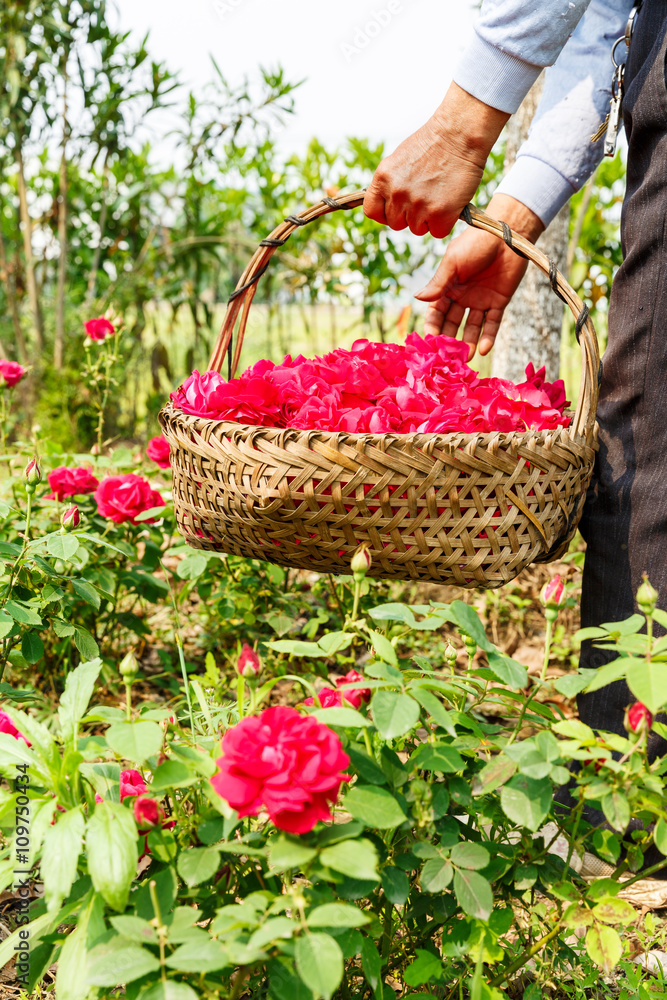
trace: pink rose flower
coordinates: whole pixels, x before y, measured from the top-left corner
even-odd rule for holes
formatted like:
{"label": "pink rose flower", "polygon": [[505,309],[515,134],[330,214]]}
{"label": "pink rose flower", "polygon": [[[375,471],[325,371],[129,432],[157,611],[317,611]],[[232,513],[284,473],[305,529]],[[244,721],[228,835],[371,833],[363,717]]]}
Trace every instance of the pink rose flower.
{"label": "pink rose flower", "polygon": [[91,340],[97,341],[101,341],[115,334],[116,328],[109,320],[104,317],[98,317],[88,321],[84,324],[84,328],[87,335]]}
{"label": "pink rose flower", "polygon": [[257,815],[264,807],[275,826],[285,831],[297,834],[308,832],[320,821],[328,820],[342,783],[350,778],[344,772],[350,763],[336,734],[311,716],[305,717],[291,707],[277,706],[266,709],[258,716],[246,717],[224,734],[222,742],[222,756],[217,760],[218,772],[210,779],[214,789],[242,816]]}
{"label": "pink rose flower", "polygon": [[152,488],[147,480],[135,474],[106,477],[99,485],[94,494],[99,514],[117,523],[136,523],[136,518],[142,511],[164,506],[164,502],[160,494]]}
{"label": "pink rose flower", "polygon": [[170,468],[170,447],[163,435],[159,435],[150,439],[146,451],[147,456],[161,468]]}
{"label": "pink rose flower", "polygon": [[91,472],[89,468],[83,467],[68,467],[62,466],[52,470],[47,477],[51,492],[45,496],[45,499],[53,499],[61,501],[67,497],[92,493],[99,487],[99,481]]}
{"label": "pink rose flower", "polygon": [[8,714],[4,710],[0,710],[0,732],[8,734],[18,740],[23,740],[27,746],[31,746],[30,742],[16,727],[11,720]]}
{"label": "pink rose flower", "polygon": [[25,375],[28,370],[16,362],[0,359],[0,378],[6,386],[10,388],[16,385]]}

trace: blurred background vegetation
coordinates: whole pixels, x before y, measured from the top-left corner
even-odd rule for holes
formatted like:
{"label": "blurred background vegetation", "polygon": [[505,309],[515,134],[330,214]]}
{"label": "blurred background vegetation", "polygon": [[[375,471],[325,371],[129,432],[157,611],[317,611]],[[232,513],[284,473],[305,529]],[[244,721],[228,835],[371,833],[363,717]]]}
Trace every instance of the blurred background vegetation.
{"label": "blurred background vegetation", "polygon": [[[286,155],[277,142],[280,126],[299,102],[298,80],[289,80],[281,69],[258,69],[244,84],[232,86],[212,58],[209,87],[199,93],[188,92],[168,66],[150,59],[150,37],[139,41],[110,27],[104,0],[3,0],[0,10],[0,355],[32,366],[34,376],[20,385],[27,433],[36,425],[65,448],[89,448],[94,433],[89,394],[81,373],[84,320],[111,311],[124,322],[124,366],[111,429],[125,440],[156,431],[155,416],[170,390],[195,367],[205,368],[229,296],[257,244],[282,218],[323,197],[366,185],[384,152],[361,137],[349,138],[340,148],[326,149],[314,136],[303,155]],[[296,234],[274,257],[256,295],[243,360],[322,351],[362,336],[388,340],[420,325],[411,305],[416,271],[428,276],[442,252],[438,241],[387,231],[357,212],[332,214]],[[625,170],[619,157],[605,164],[571,203],[568,277],[588,305],[603,341],[611,277],[620,262],[619,222]],[[563,373],[571,391],[576,393],[578,360],[569,319],[564,320]],[[483,208],[503,172],[503,139],[492,155],[476,201]]]}

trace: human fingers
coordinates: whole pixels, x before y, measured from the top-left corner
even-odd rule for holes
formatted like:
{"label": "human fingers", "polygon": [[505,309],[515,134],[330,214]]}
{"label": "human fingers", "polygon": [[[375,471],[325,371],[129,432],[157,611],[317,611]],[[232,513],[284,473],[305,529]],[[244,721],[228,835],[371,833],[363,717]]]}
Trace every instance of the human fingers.
{"label": "human fingers", "polygon": [[447,299],[442,299],[437,302],[429,305],[424,316],[424,335],[438,336],[442,334],[442,328],[445,321],[445,317],[451,301]]}
{"label": "human fingers", "polygon": [[462,340],[470,346],[470,358],[474,355],[482,329],[485,323],[485,318],[486,314],[484,310],[470,308],[463,333]]}
{"label": "human fingers", "polygon": [[479,341],[478,348],[479,354],[483,356],[489,353],[494,345],[501,321],[504,313],[504,309],[489,309],[486,314],[481,337]]}
{"label": "human fingers", "polygon": [[375,183],[375,178],[373,178],[366,192],[363,203],[363,210],[365,215],[369,218],[382,224],[387,224],[387,220],[385,212],[385,201],[384,197],[379,189],[379,185]]}
{"label": "human fingers", "polygon": [[456,302],[451,302],[444,319],[441,331],[443,335],[456,338],[460,325],[465,313],[465,307]]}

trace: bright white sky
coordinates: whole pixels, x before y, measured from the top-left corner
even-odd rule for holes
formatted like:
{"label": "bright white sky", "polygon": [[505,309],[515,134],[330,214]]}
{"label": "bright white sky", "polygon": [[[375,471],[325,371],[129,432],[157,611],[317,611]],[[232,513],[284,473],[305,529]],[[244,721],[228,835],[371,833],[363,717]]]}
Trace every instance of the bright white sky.
{"label": "bright white sky", "polygon": [[150,30],[149,52],[153,58],[163,60],[195,89],[211,76],[209,53],[213,54],[230,83],[240,82],[245,75],[252,76],[258,66],[284,66],[288,80],[307,79],[296,95],[296,113],[279,139],[284,150],[300,152],[309,138],[316,136],[329,147],[352,135],[385,142],[388,152],[426,120],[444,95],[459,57],[471,35],[475,4],[472,0],[339,0],[334,4],[303,0],[115,0],[121,27],[141,35]]}

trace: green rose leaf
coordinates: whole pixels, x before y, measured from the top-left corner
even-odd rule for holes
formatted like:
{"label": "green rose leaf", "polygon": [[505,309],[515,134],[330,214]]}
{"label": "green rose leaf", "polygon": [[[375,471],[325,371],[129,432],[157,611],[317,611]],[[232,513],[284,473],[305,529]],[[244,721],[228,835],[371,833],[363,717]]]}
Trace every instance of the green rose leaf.
{"label": "green rose leaf", "polygon": [[320,859],[322,864],[351,878],[358,879],[380,881],[377,869],[378,861],[378,853],[373,843],[366,839],[360,839],[343,841],[321,850]]}
{"label": "green rose leaf", "polygon": [[487,652],[488,665],[491,670],[500,681],[515,690],[520,690],[526,687],[528,680],[526,668],[516,661],[509,657],[493,650]]}
{"label": "green rose leaf", "polygon": [[384,788],[373,785],[355,785],[345,797],[344,807],[354,818],[363,822],[369,827],[380,829],[393,829],[405,821],[407,817],[399,804],[392,794]]}
{"label": "green rose leaf", "polygon": [[289,869],[300,869],[309,863],[316,855],[316,849],[307,846],[300,840],[291,838],[287,836],[280,836],[273,843],[269,852],[269,858],[271,866],[278,871],[283,871]]}
{"label": "green rose leaf", "polygon": [[76,536],[70,533],[64,533],[56,532],[47,537],[46,544],[47,551],[53,558],[68,561],[77,551],[79,547],[79,542]]}
{"label": "green rose leaf", "polygon": [[[129,896],[130,887],[135,876],[138,861],[137,828],[130,810],[119,803],[105,802],[97,803],[87,828],[86,839],[89,873],[95,888],[112,908],[119,911],[124,910]],[[90,985],[110,985],[106,983]]]}
{"label": "green rose leaf", "polygon": [[21,647],[22,654],[27,662],[31,664],[36,664],[42,657],[44,653],[44,645],[40,636],[34,632],[26,632],[23,637]]}
{"label": "green rose leaf", "polygon": [[159,982],[142,989],[137,1000],[198,1000],[197,995],[191,987],[184,983],[179,983],[172,980],[168,980],[164,982]]}
{"label": "green rose leaf", "polygon": [[72,586],[77,595],[83,599],[87,603],[97,610],[99,610],[101,603],[100,595],[94,586],[83,580],[72,580]]}
{"label": "green rose leaf", "polygon": [[381,877],[381,882],[384,893],[387,899],[392,903],[396,905],[403,905],[407,900],[410,890],[410,883],[406,873],[397,867],[387,866],[382,870]]}
{"label": "green rose leaf", "polygon": [[80,806],[61,814],[56,814],[57,822],[47,828],[44,839],[41,867],[41,872],[44,884],[47,907],[50,912],[57,911],[68,894],[76,877],[78,860],[82,845],[85,823],[82,809]]}
{"label": "green rose leaf", "polygon": [[160,751],[163,739],[163,730],[157,723],[150,721],[141,721],[137,722],[119,722],[112,725],[106,732],[106,739],[108,744],[119,756],[136,763],[142,763]]}
{"label": "green rose leaf", "polygon": [[424,891],[435,894],[443,891],[451,883],[453,875],[453,868],[450,862],[438,856],[430,859],[425,862],[421,874],[421,884]]}
{"label": "green rose leaf", "polygon": [[370,918],[362,911],[358,907],[342,903],[328,903],[315,907],[307,916],[307,924],[311,927],[342,928],[357,928],[363,926],[369,922]]}
{"label": "green rose leaf", "polygon": [[612,924],[621,923],[631,923],[636,919],[637,913],[631,904],[624,900],[617,898],[611,898],[600,902],[592,909],[592,914],[595,919],[604,923]]}
{"label": "green rose leaf", "polygon": [[454,773],[464,768],[464,761],[458,751],[451,746],[445,744],[425,743],[419,746],[410,759],[410,765],[422,770],[445,773]]}
{"label": "green rose leaf", "polygon": [[159,959],[146,949],[136,946],[129,946],[123,948],[115,949],[100,956],[93,951],[89,953],[87,981],[88,986],[115,986],[131,982],[160,969]]}
{"label": "green rose leaf", "polygon": [[483,921],[487,921],[493,908],[493,896],[491,886],[487,880],[476,871],[459,870],[454,873],[454,890],[458,903],[467,915]]}
{"label": "green rose leaf", "polygon": [[503,786],[501,793],[501,806],[507,817],[515,823],[528,829],[532,832],[537,832],[549,811],[552,799],[552,785],[547,779],[536,779],[520,774],[513,777],[508,783]]}
{"label": "green rose leaf", "polygon": [[74,630],[74,643],[84,660],[93,660],[99,656],[99,647],[95,639],[86,629],[77,626]]}
{"label": "green rose leaf", "polygon": [[300,977],[316,998],[331,1000],[342,980],[344,968],[342,952],[337,942],[327,934],[319,933],[310,933],[298,938],[295,949],[295,964]]}
{"label": "green rose leaf", "polygon": [[596,924],[587,930],[586,939],[586,949],[591,959],[607,973],[611,971],[618,963],[622,955],[623,946],[617,931],[610,927]]}
{"label": "green rose leaf", "polygon": [[420,707],[417,701],[408,695],[386,690],[377,690],[372,698],[371,705],[373,720],[383,738],[389,740],[405,734],[418,723],[420,715]]}
{"label": "green rose leaf", "polygon": [[86,711],[102,666],[102,660],[97,657],[88,662],[82,663],[73,670],[67,677],[64,691],[61,697],[58,712],[63,737],[66,742],[72,742],[75,738],[79,724]]}
{"label": "green rose leaf", "polygon": [[220,866],[220,851],[212,847],[196,847],[183,851],[178,857],[177,868],[179,873],[188,886],[193,887],[212,878]]}
{"label": "green rose leaf", "polygon": [[450,858],[453,864],[463,868],[476,870],[484,868],[490,863],[490,856],[488,850],[480,844],[470,841],[456,843],[451,851]]}
{"label": "green rose leaf", "polygon": [[4,611],[12,617],[16,621],[23,624],[41,627],[43,623],[39,615],[31,608],[10,599],[5,602]]}

